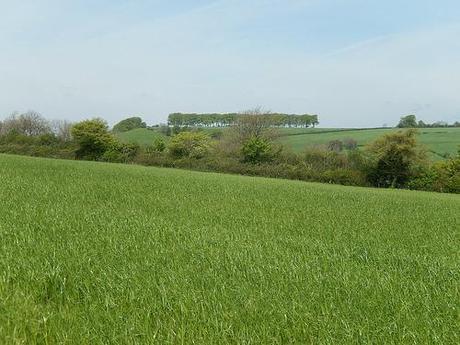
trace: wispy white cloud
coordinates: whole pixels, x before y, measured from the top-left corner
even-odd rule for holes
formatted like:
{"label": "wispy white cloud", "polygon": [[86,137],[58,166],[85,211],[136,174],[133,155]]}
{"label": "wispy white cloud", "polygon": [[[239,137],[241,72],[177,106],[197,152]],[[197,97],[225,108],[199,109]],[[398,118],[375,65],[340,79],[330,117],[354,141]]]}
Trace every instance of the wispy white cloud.
{"label": "wispy white cloud", "polygon": [[[372,126],[395,122],[401,114],[416,111],[427,120],[457,120],[460,114],[460,105],[455,92],[459,89],[460,69],[459,26],[454,24],[439,25],[377,35],[349,35],[342,39],[318,29],[303,26],[303,18],[318,13],[323,1],[253,1],[231,0],[203,1],[193,6],[186,4],[175,11],[163,9],[155,14],[136,14],[133,2],[122,1],[109,8],[102,6],[86,15],[69,18],[63,17],[73,5],[71,1],[58,4],[56,0],[48,0],[40,3],[55,4],[54,10],[47,7],[11,7],[10,14],[16,19],[23,12],[20,26],[0,37],[0,69],[0,116],[14,110],[34,108],[51,117],[66,117],[74,119],[95,115],[104,116],[113,122],[128,114],[141,113],[151,122],[162,120],[168,113],[175,111],[235,111],[259,105],[278,111],[319,113],[325,126]],[[57,27],[55,35],[50,30],[40,31],[40,22],[50,26],[55,19]],[[27,20],[27,16],[36,11],[38,18]],[[146,7],[150,12],[157,7],[151,4]]]}

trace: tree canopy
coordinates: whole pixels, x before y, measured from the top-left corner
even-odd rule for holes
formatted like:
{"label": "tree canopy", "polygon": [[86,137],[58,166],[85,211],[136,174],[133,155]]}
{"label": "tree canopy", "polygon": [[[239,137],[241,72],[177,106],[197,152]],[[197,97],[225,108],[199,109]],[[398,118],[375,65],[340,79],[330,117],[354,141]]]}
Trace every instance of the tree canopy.
{"label": "tree canopy", "polygon": [[114,126],[113,129],[114,132],[125,132],[133,129],[142,128],[146,128],[146,123],[139,117],[131,117],[121,121]]}
{"label": "tree canopy", "polygon": [[[182,126],[205,127],[225,127],[233,125],[237,122],[240,117],[247,116],[247,114],[241,113],[212,113],[208,114],[186,113],[174,113],[169,115],[168,120],[168,124],[172,126]],[[305,114],[301,115],[293,114],[271,113],[264,114],[269,120],[272,127],[308,127],[315,126],[319,123],[317,115],[313,115]]]}
{"label": "tree canopy", "polygon": [[455,127],[460,127],[460,122],[457,121],[452,124],[450,124],[444,121],[437,121],[433,123],[425,123],[423,120],[417,121],[416,115],[408,115],[401,117],[401,118],[397,126],[399,128],[432,128]]}
{"label": "tree canopy", "polygon": [[81,121],[73,126],[71,130],[72,135],[79,147],[76,153],[77,158],[92,160],[97,160],[114,144],[115,140],[111,133],[109,133],[107,124],[104,120],[97,118],[94,119]]}

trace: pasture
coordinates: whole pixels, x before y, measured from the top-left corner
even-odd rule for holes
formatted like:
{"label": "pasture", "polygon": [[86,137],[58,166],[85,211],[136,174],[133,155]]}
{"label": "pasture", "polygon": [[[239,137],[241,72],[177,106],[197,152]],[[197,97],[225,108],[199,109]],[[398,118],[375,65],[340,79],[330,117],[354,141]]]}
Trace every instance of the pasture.
{"label": "pasture", "polygon": [[[352,138],[358,142],[358,146],[362,147],[384,134],[399,130],[392,128],[388,129],[339,129],[335,130],[317,129],[308,129],[303,132],[294,129],[291,133],[289,129],[282,131],[282,136],[280,140],[283,144],[297,152],[304,150],[306,146],[319,145],[323,145],[333,140],[343,140],[348,138]],[[418,136],[420,143],[424,144],[433,155],[434,158],[441,158],[445,153],[455,155],[460,146],[460,128],[420,128]]]}
{"label": "pasture", "polygon": [[126,132],[116,133],[118,139],[123,142],[130,143],[134,143],[143,146],[152,145],[156,138],[161,138],[166,139],[167,137],[162,134],[157,130],[152,130],[144,128],[138,128]]}
{"label": "pasture", "polygon": [[124,165],[56,160],[0,155],[0,343],[85,344],[120,343],[147,344],[316,344],[361,343],[454,344],[459,342],[460,197],[455,195],[395,190],[381,190]]}

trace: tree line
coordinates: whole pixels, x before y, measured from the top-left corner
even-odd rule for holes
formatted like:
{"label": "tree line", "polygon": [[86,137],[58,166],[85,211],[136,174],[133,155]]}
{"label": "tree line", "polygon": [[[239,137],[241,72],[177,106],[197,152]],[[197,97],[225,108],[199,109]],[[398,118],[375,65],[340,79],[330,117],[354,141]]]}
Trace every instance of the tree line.
{"label": "tree line", "polygon": [[[240,118],[246,115],[243,113],[212,113],[208,114],[186,113],[173,113],[168,116],[168,126],[191,127],[227,127],[236,124]],[[263,115],[270,119],[271,126],[275,127],[302,128],[314,127],[319,124],[318,117],[319,116],[306,114],[301,115],[295,114],[285,114],[279,113],[263,112]],[[262,113],[259,109],[258,111]]]}
{"label": "tree line", "polygon": [[417,121],[416,115],[407,115],[402,117],[397,125],[398,128],[443,128],[456,127],[460,127],[460,122],[457,121],[451,124],[448,123],[443,121],[437,121],[433,123],[425,123],[425,122],[421,120]]}

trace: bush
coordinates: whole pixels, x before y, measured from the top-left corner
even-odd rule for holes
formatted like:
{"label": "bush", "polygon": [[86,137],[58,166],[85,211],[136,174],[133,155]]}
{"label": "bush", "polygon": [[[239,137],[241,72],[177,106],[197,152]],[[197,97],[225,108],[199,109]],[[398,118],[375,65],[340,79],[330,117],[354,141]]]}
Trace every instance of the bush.
{"label": "bush", "polygon": [[347,185],[354,186],[367,186],[366,179],[366,175],[360,171],[351,169],[335,169],[333,170],[327,170],[320,174],[318,181],[328,183]]}
{"label": "bush", "polygon": [[343,142],[343,147],[347,150],[356,150],[358,148],[358,144],[357,141],[351,138],[345,138]]}
{"label": "bush", "polygon": [[60,141],[58,137],[55,134],[51,133],[46,133],[48,134],[44,134],[38,137],[38,141],[40,145],[47,145],[49,146],[58,144]]}
{"label": "bush", "polygon": [[100,159],[101,160],[106,162],[119,163],[127,163],[132,162],[138,153],[140,147],[136,144],[130,144],[126,143],[114,142],[112,146],[107,150],[103,154]]}
{"label": "bush", "polygon": [[371,161],[369,166],[368,179],[371,184],[378,187],[383,187],[404,188],[411,179],[415,178],[427,163],[425,150],[417,144],[416,138],[417,130],[408,130],[387,134],[379,138],[366,149]]}
{"label": "bush", "polygon": [[172,157],[179,158],[193,158],[197,159],[201,158],[205,156],[209,150],[210,146],[210,139],[205,133],[199,132],[190,132],[182,132],[172,137],[169,147],[169,152]]}
{"label": "bush", "polygon": [[420,175],[413,179],[408,184],[408,188],[413,189],[431,191],[453,193],[460,193],[460,153],[457,157],[448,160],[437,162],[430,167],[424,170]]}
{"label": "bush", "polygon": [[103,119],[95,119],[82,121],[74,125],[71,130],[71,133],[78,146],[76,153],[77,159],[95,160],[101,159],[105,152],[113,147],[117,140],[109,133],[107,124]]}
{"label": "bush", "polygon": [[348,165],[348,159],[345,154],[326,150],[319,147],[314,147],[310,148],[307,148],[304,154],[304,161],[308,167],[314,170],[321,171],[342,168],[346,168]]}
{"label": "bush", "polygon": [[273,147],[271,143],[266,139],[259,137],[253,137],[244,142],[241,151],[244,162],[252,163],[253,164],[272,161],[273,157]]}
{"label": "bush", "polygon": [[166,149],[166,144],[163,138],[156,138],[153,143],[152,148],[153,151],[158,152],[164,152]]}
{"label": "bush", "polygon": [[343,145],[342,141],[338,140],[332,140],[334,141],[330,141],[327,146],[329,151],[340,152],[343,150]]}

